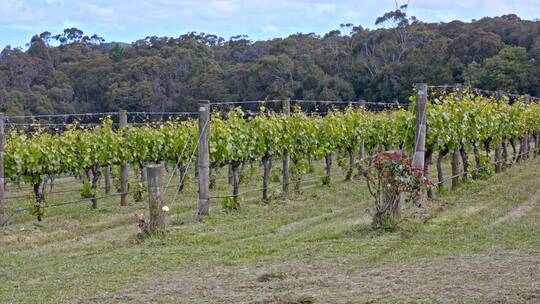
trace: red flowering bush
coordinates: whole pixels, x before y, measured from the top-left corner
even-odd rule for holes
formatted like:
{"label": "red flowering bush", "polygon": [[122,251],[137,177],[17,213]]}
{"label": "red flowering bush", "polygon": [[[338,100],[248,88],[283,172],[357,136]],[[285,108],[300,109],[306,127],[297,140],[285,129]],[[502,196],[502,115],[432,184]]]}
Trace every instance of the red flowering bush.
{"label": "red flowering bush", "polygon": [[430,183],[423,175],[423,171],[413,166],[410,158],[398,151],[391,151],[377,154],[373,158],[370,166],[364,166],[363,174],[367,182],[368,188],[375,201],[375,211],[373,221],[373,226],[377,228],[392,229],[397,225],[402,194],[410,194],[406,199],[418,201],[421,196],[421,191],[425,189]]}

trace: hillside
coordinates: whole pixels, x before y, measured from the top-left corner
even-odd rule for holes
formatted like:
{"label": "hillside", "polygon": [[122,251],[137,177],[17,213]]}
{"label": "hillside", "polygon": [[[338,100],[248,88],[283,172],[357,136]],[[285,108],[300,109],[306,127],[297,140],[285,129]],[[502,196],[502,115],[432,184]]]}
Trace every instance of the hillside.
{"label": "hillside", "polygon": [[276,99],[319,100],[365,100],[379,102],[408,101],[414,83],[424,82],[434,85],[465,83],[487,90],[500,90],[511,93],[540,95],[540,21],[522,20],[513,14],[467,22],[455,21],[448,23],[425,23],[398,10],[378,18],[375,30],[349,24],[323,35],[304,33],[263,41],[253,41],[241,34],[227,39],[214,34],[191,32],[175,37],[150,36],[127,44],[107,42],[97,35],[88,36],[81,29],[69,28],[58,34],[49,32],[37,33],[30,42],[27,50],[5,47],[0,54],[0,111],[12,115],[27,115],[115,111],[121,108],[131,111],[195,111],[197,100],[230,101]]}

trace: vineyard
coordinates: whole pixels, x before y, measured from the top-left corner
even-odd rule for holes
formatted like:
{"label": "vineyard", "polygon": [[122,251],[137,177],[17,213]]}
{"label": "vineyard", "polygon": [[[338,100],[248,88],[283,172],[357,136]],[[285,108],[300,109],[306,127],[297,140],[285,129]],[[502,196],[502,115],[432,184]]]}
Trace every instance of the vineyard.
{"label": "vineyard", "polygon": [[[281,180],[282,194],[286,194],[291,183],[298,192],[303,176],[313,172],[313,162],[324,160],[325,172],[320,178],[323,184],[330,183],[335,158],[348,180],[361,175],[360,164],[366,161],[370,163],[372,156],[380,151],[399,150],[411,155],[415,144],[416,114],[416,95],[405,109],[398,105],[395,109],[376,112],[368,111],[363,104],[345,102],[345,107],[327,107],[327,112],[315,111],[307,114],[301,110],[302,101],[294,103],[290,114],[290,101],[257,102],[257,111],[243,111],[241,107],[230,107],[226,112],[216,104],[209,120],[202,126],[202,130],[209,130],[209,165],[211,173],[208,188],[214,187],[219,168],[227,168],[227,178],[233,193],[208,197],[219,201],[225,206],[237,209],[243,194],[261,191],[263,200],[268,201],[269,179]],[[57,177],[71,177],[81,182],[80,198],[66,204],[90,201],[96,209],[101,180],[105,178],[106,197],[120,196],[123,206],[127,201],[127,194],[134,194],[139,201],[145,193],[145,164],[166,163],[170,174],[166,187],[176,189],[175,199],[183,189],[188,169],[197,160],[201,139],[196,120],[182,116],[172,116],[159,122],[148,121],[135,125],[125,123],[115,124],[112,117],[115,113],[102,113],[101,122],[97,124],[82,124],[75,122],[50,129],[36,121],[31,124],[31,131],[8,127],[4,139],[4,173],[7,183],[7,190],[28,188],[28,195],[5,196],[10,219],[16,212],[28,211],[41,220],[47,204],[47,185],[51,190]],[[486,96],[470,90],[462,89],[441,92],[433,88],[427,107],[427,130],[425,142],[425,175],[429,178],[429,166],[436,154],[437,179],[431,183],[441,188],[445,180],[440,162],[447,153],[452,156],[452,187],[456,189],[460,178],[489,176],[492,171],[499,172],[513,163],[540,153],[540,105],[532,102],[529,96]],[[262,166],[262,188],[239,193],[241,166]],[[29,207],[10,208],[10,200],[29,200]],[[279,176],[272,172],[272,163],[285,160]],[[127,163],[138,178],[128,186]],[[272,109],[271,104],[282,104],[283,111]],[[470,150],[474,157],[474,167],[468,163]],[[111,184],[117,185],[116,194],[110,194]],[[177,175],[175,185],[171,185],[172,178]]]}
{"label": "vineyard", "polygon": [[[485,302],[534,303],[539,295],[534,283],[538,280],[538,192],[531,194],[540,182],[540,106],[533,97],[487,94],[468,89],[429,87],[429,92],[412,95],[408,104],[373,104],[357,102],[265,101],[238,103],[200,103],[200,112],[178,113],[101,113],[39,117],[5,117],[3,145],[5,219],[0,240],[1,270],[0,298],[13,303],[102,303],[172,303],[181,298],[184,303],[242,303],[259,299],[261,303],[343,303],[343,293],[365,302],[416,302],[429,299],[435,302]],[[366,172],[380,165],[380,155],[403,155],[404,165],[421,151],[428,203],[404,200],[398,229],[373,230],[373,199]],[[141,240],[136,235],[137,215],[151,213],[156,194],[153,183],[155,163],[163,166],[161,199],[168,207],[166,232]],[[417,122],[423,111],[426,125],[424,150],[417,148],[422,129]],[[452,276],[441,281],[441,272]]]}

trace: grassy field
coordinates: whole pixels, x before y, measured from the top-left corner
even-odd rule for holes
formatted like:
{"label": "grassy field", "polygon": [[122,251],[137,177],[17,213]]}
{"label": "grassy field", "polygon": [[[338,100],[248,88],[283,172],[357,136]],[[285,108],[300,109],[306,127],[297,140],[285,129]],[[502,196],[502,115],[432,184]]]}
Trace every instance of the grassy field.
{"label": "grassy field", "polygon": [[[267,204],[257,202],[244,205],[239,211],[227,212],[219,208],[219,199],[212,202],[211,217],[201,222],[195,220],[196,199],[194,182],[173,203],[174,191],[168,191],[167,200],[171,210],[166,235],[137,242],[135,213],[145,209],[144,203],[134,203],[127,207],[118,207],[118,197],[100,201],[98,210],[91,210],[88,204],[47,209],[45,220],[39,224],[28,214],[18,214],[0,233],[0,303],[392,303],[399,302],[434,303],[539,303],[540,296],[540,159],[533,159],[513,167],[488,180],[467,182],[457,192],[446,192],[436,196],[426,212],[418,213],[417,207],[409,206],[403,211],[404,219],[399,230],[385,233],[370,230],[371,203],[364,182],[357,180],[344,182],[341,177],[335,177],[330,187],[322,186],[316,181],[304,187],[303,192],[286,200],[274,200]],[[226,183],[218,182],[214,196],[230,191]],[[78,198],[78,193],[54,198],[60,201]],[[245,190],[261,183],[256,179],[242,186]],[[416,217],[434,217],[424,224],[418,224]],[[9,205],[10,210],[26,203]]]}

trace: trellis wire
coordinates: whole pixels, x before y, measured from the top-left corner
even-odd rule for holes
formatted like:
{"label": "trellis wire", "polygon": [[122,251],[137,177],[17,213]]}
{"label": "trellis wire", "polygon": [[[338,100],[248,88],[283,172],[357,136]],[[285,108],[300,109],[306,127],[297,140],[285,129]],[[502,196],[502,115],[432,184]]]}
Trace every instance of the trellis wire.
{"label": "trellis wire", "polygon": [[[470,173],[478,171],[483,168],[476,168],[475,166],[475,168],[469,171],[465,172],[466,171],[461,172],[458,174],[448,177],[446,177],[440,181],[436,183],[431,183],[433,184],[429,187],[434,187],[443,184],[448,181],[454,178],[462,176],[466,174],[470,174]],[[523,152],[512,156],[512,158],[516,158],[530,153],[536,153],[535,149],[534,151]],[[507,160],[502,159],[498,161],[494,161],[492,164],[491,162],[488,164],[492,166],[501,163],[507,162],[509,160]],[[511,164],[515,163],[517,161],[512,161]]]}
{"label": "trellis wire", "polygon": [[[245,194],[256,192],[260,192],[266,189],[270,190],[268,189],[278,188],[282,186],[284,184],[280,183],[275,185],[266,187],[267,188],[255,188],[247,190],[240,192],[236,195],[229,195],[211,196],[210,199],[217,199],[232,198],[241,196]],[[334,174],[327,175],[323,175],[312,177],[306,179],[294,180],[288,182],[287,185],[295,184],[300,181],[301,183],[309,181],[316,180],[323,178],[327,176],[336,176],[341,174],[334,173]]]}

